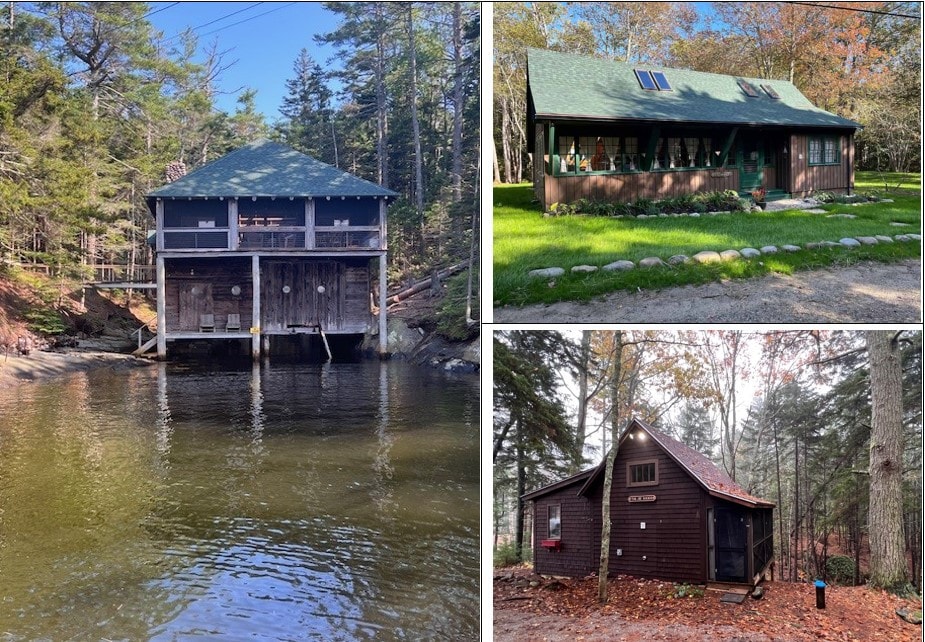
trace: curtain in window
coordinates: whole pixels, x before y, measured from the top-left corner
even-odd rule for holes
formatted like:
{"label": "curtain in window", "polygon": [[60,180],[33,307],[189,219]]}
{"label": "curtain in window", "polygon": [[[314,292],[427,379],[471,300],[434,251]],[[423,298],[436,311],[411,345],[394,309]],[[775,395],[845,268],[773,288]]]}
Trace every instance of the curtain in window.
{"label": "curtain in window", "polygon": [[606,170],[607,169],[611,171],[619,170],[620,154],[620,141],[619,137],[605,137],[604,139],[605,153],[608,161]]}
{"label": "curtain in window", "polygon": [[657,148],[655,156],[653,160],[652,166],[652,170],[661,169],[660,160],[664,151],[665,139],[659,138],[657,144]]}
{"label": "curtain in window", "polygon": [[669,168],[674,168],[680,165],[681,159],[681,151],[680,138],[668,138],[669,150]]}
{"label": "curtain in window", "polygon": [[624,140],[624,169],[628,171],[636,171],[638,160],[638,139],[635,137],[626,137]]}
{"label": "curtain in window", "polygon": [[822,162],[821,140],[811,138],[809,141],[809,164],[818,164]]}
{"label": "curtain in window", "polygon": [[574,137],[570,136],[560,136],[559,140],[560,172],[565,172],[574,171],[575,161],[575,152]]}
{"label": "curtain in window", "polygon": [[837,163],[837,154],[836,139],[830,138],[826,138],[824,141],[824,163]]}
{"label": "curtain in window", "polygon": [[684,138],[686,150],[689,158],[689,167],[695,167],[697,164],[698,138],[693,137]]}
{"label": "curtain in window", "polygon": [[704,138],[703,143],[705,159],[705,167],[711,167],[712,138]]}

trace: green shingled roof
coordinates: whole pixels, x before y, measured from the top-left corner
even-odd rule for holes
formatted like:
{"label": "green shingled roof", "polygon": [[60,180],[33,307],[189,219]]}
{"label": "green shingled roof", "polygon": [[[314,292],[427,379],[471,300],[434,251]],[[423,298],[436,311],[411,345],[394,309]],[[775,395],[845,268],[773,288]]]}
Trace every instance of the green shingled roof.
{"label": "green shingled roof", "polygon": [[[535,49],[528,49],[528,84],[536,118],[570,118],[596,120],[633,120],[826,127],[857,128],[860,124],[817,108],[789,81],[766,80],[659,67],[643,63],[631,64],[585,56]],[[674,91],[649,91],[642,89],[634,73],[634,69],[664,71]],[[755,87],[759,97],[747,97],[738,84],[738,80],[745,80]],[[772,99],[760,88],[761,84],[769,85],[780,95],[780,99]]]}
{"label": "green shingled roof", "polygon": [[236,150],[148,194],[148,198],[179,197],[220,197],[273,196],[313,197],[334,196],[397,196],[396,193],[314,159],[287,146],[266,140],[259,140]]}

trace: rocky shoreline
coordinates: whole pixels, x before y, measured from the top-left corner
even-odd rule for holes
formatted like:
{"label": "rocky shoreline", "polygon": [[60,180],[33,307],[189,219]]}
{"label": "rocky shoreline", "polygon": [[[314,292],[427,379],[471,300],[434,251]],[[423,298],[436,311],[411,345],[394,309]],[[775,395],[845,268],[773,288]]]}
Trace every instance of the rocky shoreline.
{"label": "rocky shoreline", "polygon": [[[23,384],[100,368],[120,370],[153,365],[156,361],[112,350],[85,348],[78,347],[47,350],[33,350],[28,355],[10,353],[0,354],[0,386]],[[402,320],[389,320],[389,342],[393,359],[403,359],[422,366],[435,368],[454,373],[477,373],[480,367],[480,344],[478,338],[468,342],[450,342],[433,333],[425,333],[419,329],[411,328]]]}

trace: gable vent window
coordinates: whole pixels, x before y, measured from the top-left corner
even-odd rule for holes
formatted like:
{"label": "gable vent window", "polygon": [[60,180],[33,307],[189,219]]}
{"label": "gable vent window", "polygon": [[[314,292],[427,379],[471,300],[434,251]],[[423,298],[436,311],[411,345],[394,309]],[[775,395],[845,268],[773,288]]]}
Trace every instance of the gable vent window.
{"label": "gable vent window", "polygon": [[631,487],[640,486],[653,486],[658,484],[658,468],[656,459],[651,460],[633,461],[627,463],[627,486]]}
{"label": "gable vent window", "polygon": [[642,88],[646,90],[657,90],[658,88],[652,76],[651,72],[637,69],[634,72]]}
{"label": "gable vent window", "polygon": [[761,87],[770,98],[775,99],[780,99],[780,96],[773,87],[769,86],[771,85],[762,84]]}
{"label": "gable vent window", "polygon": [[754,86],[743,80],[739,80],[738,84],[742,90],[747,96],[752,97],[758,97],[759,95]]}

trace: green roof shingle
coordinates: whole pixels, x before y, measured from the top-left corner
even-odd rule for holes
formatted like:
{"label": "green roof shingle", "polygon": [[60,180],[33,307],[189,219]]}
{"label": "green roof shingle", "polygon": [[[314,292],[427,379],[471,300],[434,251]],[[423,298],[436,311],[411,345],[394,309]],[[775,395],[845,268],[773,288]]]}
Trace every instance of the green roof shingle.
{"label": "green roof shingle", "polygon": [[220,197],[271,196],[283,197],[366,196],[383,196],[396,197],[396,193],[314,159],[287,146],[266,140],[259,140],[238,149],[195,170],[183,177],[149,193],[148,198],[193,197]]}
{"label": "green roof shingle", "polygon": [[[860,124],[817,108],[789,81],[767,80],[619,62],[592,57],[537,49],[528,49],[528,86],[537,118],[569,118],[595,120],[634,120],[678,122],[856,128]],[[673,91],[642,90],[633,69],[664,71]],[[738,84],[739,79],[747,81],[758,91],[758,97],[747,97]],[[779,94],[780,99],[772,99],[760,88],[761,83],[770,86]]]}

